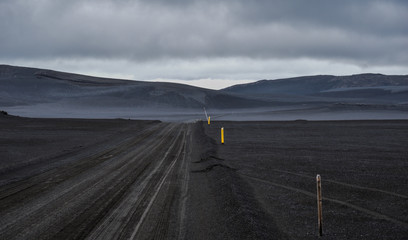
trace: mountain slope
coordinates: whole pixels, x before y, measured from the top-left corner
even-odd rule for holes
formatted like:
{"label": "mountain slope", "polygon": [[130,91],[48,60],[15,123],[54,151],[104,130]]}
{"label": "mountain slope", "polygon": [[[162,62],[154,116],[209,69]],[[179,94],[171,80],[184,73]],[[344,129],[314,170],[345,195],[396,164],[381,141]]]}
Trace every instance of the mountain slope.
{"label": "mountain slope", "polygon": [[94,107],[112,107],[173,108],[202,109],[202,107],[222,109],[227,108],[236,108],[262,106],[268,105],[268,102],[257,100],[252,100],[245,97],[241,97],[222,92],[185,85],[180,84],[134,81],[94,77],[76,74],[60,72],[48,70],[0,65],[0,106],[9,106],[26,105],[42,103],[54,103],[58,102],[70,105],[74,105]]}
{"label": "mountain slope", "polygon": [[254,83],[238,85],[217,91],[180,84],[124,80],[88,76],[42,69],[0,65],[0,109],[16,115],[34,117],[118,118],[156,119],[174,121],[191,121],[205,117],[203,107],[208,110],[213,119],[238,120],[268,120],[309,119],[408,119],[408,76],[389,76],[378,74],[364,74],[348,76],[339,76],[323,75],[274,80],[262,80]]}
{"label": "mountain slope", "polygon": [[358,99],[381,101],[385,103],[403,103],[408,101],[408,75],[389,76],[380,74],[358,74],[360,75],[342,76],[323,75],[300,77],[275,80],[262,80],[254,83],[237,85],[223,89],[223,91],[248,96],[259,96],[271,98],[284,96],[301,99],[309,99],[312,97],[322,100],[331,101],[330,99]]}

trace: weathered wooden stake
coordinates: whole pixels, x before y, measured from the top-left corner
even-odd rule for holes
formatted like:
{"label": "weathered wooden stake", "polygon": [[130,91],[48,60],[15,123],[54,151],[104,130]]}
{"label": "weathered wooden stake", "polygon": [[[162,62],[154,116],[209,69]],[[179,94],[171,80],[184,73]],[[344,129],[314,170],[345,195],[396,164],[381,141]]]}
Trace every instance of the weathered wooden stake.
{"label": "weathered wooden stake", "polygon": [[221,143],[224,144],[224,129],[222,126],[221,131]]}
{"label": "weathered wooden stake", "polygon": [[321,179],[320,175],[318,175],[316,176],[317,186],[317,196],[318,214],[318,226],[319,236],[322,236],[322,201],[321,184]]}

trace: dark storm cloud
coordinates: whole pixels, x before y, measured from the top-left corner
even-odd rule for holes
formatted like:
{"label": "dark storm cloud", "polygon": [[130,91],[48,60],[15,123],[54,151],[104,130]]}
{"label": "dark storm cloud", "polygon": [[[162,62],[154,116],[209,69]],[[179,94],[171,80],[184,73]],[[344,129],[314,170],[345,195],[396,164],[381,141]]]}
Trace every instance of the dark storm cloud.
{"label": "dark storm cloud", "polygon": [[63,58],[80,58],[125,59],[136,61],[160,59],[180,59],[244,57],[258,59],[294,59],[304,57],[316,59],[338,60],[360,64],[406,65],[408,61],[408,6],[407,1],[351,1],[305,1],[301,0],[289,1],[268,0],[248,1],[243,0],[205,1],[196,1],[179,0],[174,1],[156,0],[143,1],[119,0],[56,1],[52,0],[2,0],[0,4],[0,51],[3,59],[22,58],[30,59]]}

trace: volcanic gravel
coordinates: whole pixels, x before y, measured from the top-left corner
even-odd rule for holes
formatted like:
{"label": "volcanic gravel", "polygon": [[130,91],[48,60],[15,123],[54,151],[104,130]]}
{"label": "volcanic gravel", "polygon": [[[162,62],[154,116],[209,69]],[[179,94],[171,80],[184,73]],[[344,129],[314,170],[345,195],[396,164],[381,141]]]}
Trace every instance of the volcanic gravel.
{"label": "volcanic gravel", "polygon": [[[316,174],[322,176],[323,210],[323,239],[408,239],[408,121],[325,121],[249,122],[223,122],[167,123],[158,121],[59,119],[34,119],[0,115],[0,239],[317,239]],[[225,144],[220,143],[220,127],[225,128]]]}

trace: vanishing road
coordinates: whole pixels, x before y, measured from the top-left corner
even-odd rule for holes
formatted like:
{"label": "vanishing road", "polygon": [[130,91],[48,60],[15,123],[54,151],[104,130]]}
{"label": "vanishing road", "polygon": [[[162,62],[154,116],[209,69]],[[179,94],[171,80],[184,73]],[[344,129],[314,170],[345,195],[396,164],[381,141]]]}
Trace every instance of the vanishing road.
{"label": "vanishing road", "polygon": [[[61,156],[54,156],[53,163],[60,161],[58,165],[51,167],[47,166],[48,162],[39,160],[23,164],[19,167],[2,174],[0,190],[0,239],[154,239],[183,238],[184,231],[182,225],[184,219],[187,184],[187,159],[191,150],[188,139],[191,138],[191,124],[173,123],[158,123],[148,124],[133,130],[129,128],[110,135],[109,139]],[[41,169],[34,173],[30,169]]]}

